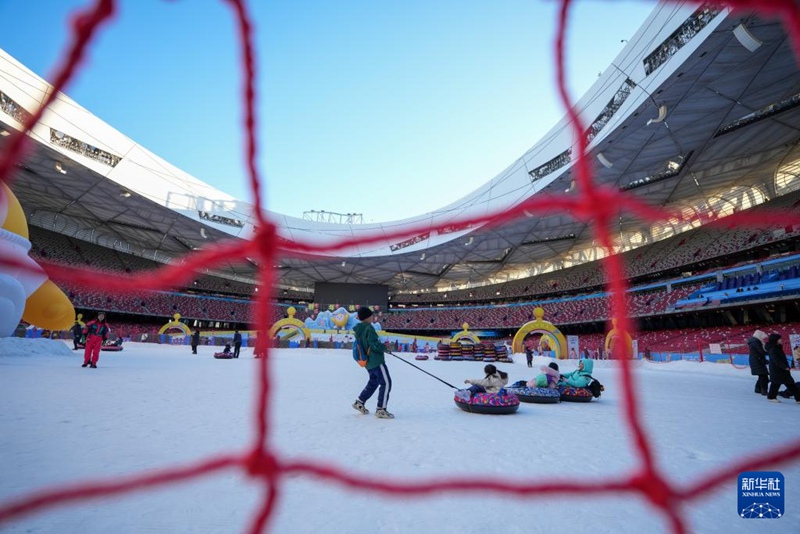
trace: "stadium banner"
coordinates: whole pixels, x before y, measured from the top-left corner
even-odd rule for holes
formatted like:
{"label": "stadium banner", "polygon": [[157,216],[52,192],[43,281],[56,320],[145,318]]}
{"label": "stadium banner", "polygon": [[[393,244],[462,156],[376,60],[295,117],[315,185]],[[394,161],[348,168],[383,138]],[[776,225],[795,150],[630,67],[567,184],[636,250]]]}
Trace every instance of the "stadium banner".
{"label": "stadium banner", "polygon": [[794,350],[794,348],[800,346],[800,334],[790,334],[789,337],[790,347],[788,352]]}
{"label": "stadium banner", "polygon": [[574,335],[566,335],[568,349],[569,359],[578,359],[580,353],[579,348],[579,337]]}

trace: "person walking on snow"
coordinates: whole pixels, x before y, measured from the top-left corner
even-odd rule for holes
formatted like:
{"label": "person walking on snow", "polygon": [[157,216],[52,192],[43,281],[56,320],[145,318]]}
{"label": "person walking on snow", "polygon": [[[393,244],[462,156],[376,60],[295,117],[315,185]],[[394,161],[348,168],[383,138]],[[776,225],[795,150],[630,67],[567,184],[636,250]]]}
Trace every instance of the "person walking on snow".
{"label": "person walking on snow", "polygon": [[241,333],[236,329],[233,338],[234,350],[233,357],[238,359],[242,343],[242,337]]}
{"label": "person walking on snow", "polygon": [[752,375],[759,376],[755,385],[755,393],[766,396],[768,392],[769,380],[769,373],[767,365],[766,351],[764,345],[767,341],[767,334],[760,330],[756,330],[753,335],[746,341],[749,349],[749,363]]}
{"label": "person walking on snow", "polygon": [[366,369],[369,375],[368,383],[353,404],[353,408],[364,414],[370,413],[365,404],[377,389],[378,393],[376,417],[386,419],[394,419],[394,415],[387,411],[387,407],[392,384],[388,369],[385,362],[385,355],[386,347],[380,340],[372,324],[373,320],[372,311],[366,307],[361,307],[356,314],[360,322],[354,328],[355,342],[360,343],[362,348],[367,355]]}
{"label": "person walking on snow", "polygon": [[781,402],[776,398],[781,385],[785,385],[790,395],[794,396],[796,403],[800,404],[800,392],[797,388],[791,374],[787,358],[779,341],[781,337],[779,333],[773,333],[769,335],[767,343],[765,344],[769,357],[770,385],[767,397],[768,401],[776,403]]}
{"label": "person walking on snow", "polygon": [[83,334],[83,329],[80,323],[76,320],[73,326],[71,327],[70,331],[73,337],[73,343],[74,347],[73,350],[78,350],[80,341]]}
{"label": "person walking on snow", "polygon": [[191,336],[191,344],[192,354],[196,355],[197,353],[197,348],[199,344],[200,340],[200,332],[199,328],[195,328],[195,330]]}
{"label": "person walking on snow", "polygon": [[90,321],[86,323],[82,331],[86,335],[83,367],[97,368],[101,346],[108,336],[109,327],[105,320],[105,316],[104,312],[100,312],[95,320]]}

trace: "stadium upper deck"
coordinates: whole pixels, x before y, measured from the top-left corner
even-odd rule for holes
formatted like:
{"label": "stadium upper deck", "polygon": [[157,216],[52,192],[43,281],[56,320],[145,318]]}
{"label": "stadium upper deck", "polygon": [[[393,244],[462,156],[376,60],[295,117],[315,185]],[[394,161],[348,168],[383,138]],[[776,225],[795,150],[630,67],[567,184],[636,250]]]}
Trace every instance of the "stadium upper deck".
{"label": "stadium upper deck", "polygon": [[[661,3],[578,103],[597,183],[619,188],[652,204],[695,214],[725,214],[770,200],[796,189],[800,158],[800,75],[789,40],[780,23],[707,5]],[[419,229],[408,238],[354,247],[336,257],[284,257],[278,269],[281,286],[310,287],[317,281],[388,284],[394,292],[436,288],[446,289],[533,275],[598,259],[604,252],[596,246],[591,228],[569,214],[524,217],[498,228],[463,227],[458,221],[510,207],[536,194],[573,194],[576,155],[571,127],[565,118],[534,146],[483,187],[429,215],[380,224],[330,225],[269,213],[285,239],[317,243],[378,234],[400,228]],[[12,177],[12,187],[27,212],[30,224],[161,262],[167,262],[226,237],[248,239],[253,233],[252,206],[205,184],[153,154],[61,94],[30,134],[33,146]],[[0,50],[0,125],[6,133],[18,129],[51,86]],[[648,244],[691,228],[695,222],[677,219],[654,225],[620,212],[616,245],[619,252]],[[226,265],[222,270],[232,276],[253,279],[255,265]]]}

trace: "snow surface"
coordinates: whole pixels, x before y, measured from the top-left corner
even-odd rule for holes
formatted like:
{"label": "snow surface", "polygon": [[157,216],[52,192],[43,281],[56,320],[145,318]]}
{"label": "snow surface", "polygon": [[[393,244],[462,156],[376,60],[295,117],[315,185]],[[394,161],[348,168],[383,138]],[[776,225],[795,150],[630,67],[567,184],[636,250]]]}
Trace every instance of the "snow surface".
{"label": "snow surface", "polygon": [[[121,353],[102,352],[98,369],[81,368],[82,351],[74,352],[61,341],[6,338],[0,342],[0,504],[52,485],[135,474],[246,449],[252,438],[257,362],[246,348],[239,360],[214,360],[214,347],[199,347],[200,354],[192,357],[189,347],[128,343]],[[361,415],[349,407],[367,379],[346,350],[283,349],[273,351],[269,366],[275,377],[272,441],[283,457],[307,458],[341,467],[354,474],[417,481],[438,477],[482,477],[488,480],[598,479],[629,473],[637,463],[623,418],[617,362],[598,362],[594,375],[607,386],[602,398],[589,404],[523,405],[514,416],[488,416],[463,412],[453,404],[451,388],[390,356],[387,360],[394,382],[389,408],[398,418],[389,421]],[[286,479],[270,531],[282,533],[574,532],[611,533],[670,532],[664,518],[638,496],[514,498],[491,494],[448,494],[400,499],[355,491],[307,477]],[[675,482],[701,481],[712,469],[799,437],[800,407],[790,400],[774,405],[752,392],[755,380],[747,371],[720,364],[635,362],[639,402],[661,466]],[[262,497],[262,490],[238,470],[225,470],[213,476],[112,498],[72,503],[1,524],[2,533],[233,533],[246,531]],[[785,475],[786,516],[771,520],[741,519],[737,514],[737,480],[684,510],[693,533],[800,533],[800,463],[775,467]],[[482,375],[482,362],[410,361],[456,386]],[[513,381],[530,377],[546,360],[537,358],[531,371],[518,354],[514,364],[498,364]],[[576,368],[575,362],[561,362],[562,372]],[[374,412],[375,396],[367,405]]]}

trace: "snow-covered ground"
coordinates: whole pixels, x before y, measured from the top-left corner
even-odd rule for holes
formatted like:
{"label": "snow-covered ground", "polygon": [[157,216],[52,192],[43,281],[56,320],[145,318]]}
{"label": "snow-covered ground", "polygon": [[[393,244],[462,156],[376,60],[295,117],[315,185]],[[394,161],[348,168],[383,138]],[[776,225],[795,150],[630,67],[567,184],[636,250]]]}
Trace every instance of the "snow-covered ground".
{"label": "snow-covered ground", "polygon": [[[122,353],[102,352],[98,369],[81,368],[82,355],[59,341],[0,339],[0,506],[39,489],[91,479],[104,479],[183,464],[224,452],[243,452],[252,438],[257,364],[248,348],[239,360],[214,360],[211,346],[192,357],[189,347],[128,343]],[[426,480],[439,475],[516,481],[561,478],[594,480],[631,472],[637,461],[623,418],[617,362],[598,362],[594,375],[607,386],[602,398],[589,404],[522,405],[516,415],[492,416],[464,413],[454,405],[450,387],[391,357],[387,359],[394,383],[389,409],[398,417],[392,421],[359,414],[349,407],[367,379],[346,350],[288,349],[273,351],[270,364],[276,384],[270,406],[274,424],[272,439],[282,457],[314,459],[359,474],[406,480]],[[606,532],[611,533],[669,532],[666,521],[642,500],[631,496],[521,499],[488,494],[439,495],[399,499],[354,491],[302,476],[285,481],[270,531],[284,533]],[[753,393],[754,378],[728,365],[681,362],[658,364],[636,362],[635,376],[646,428],[654,440],[658,463],[675,482],[701,481],[714,468],[800,437],[800,407],[790,400],[776,405]],[[261,501],[262,489],[235,469],[209,477],[113,498],[70,504],[0,524],[2,533],[244,533]],[[684,510],[693,533],[800,533],[800,463],[775,467],[785,475],[785,516],[771,520],[740,519],[737,508],[737,480]],[[456,386],[482,375],[482,362],[410,361]],[[497,364],[513,381],[532,377],[522,356],[513,364]],[[573,370],[575,362],[561,362],[561,371]],[[374,412],[375,397],[367,405]]]}

